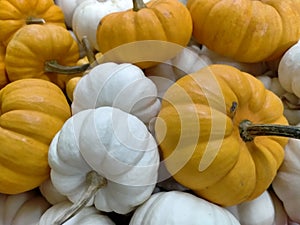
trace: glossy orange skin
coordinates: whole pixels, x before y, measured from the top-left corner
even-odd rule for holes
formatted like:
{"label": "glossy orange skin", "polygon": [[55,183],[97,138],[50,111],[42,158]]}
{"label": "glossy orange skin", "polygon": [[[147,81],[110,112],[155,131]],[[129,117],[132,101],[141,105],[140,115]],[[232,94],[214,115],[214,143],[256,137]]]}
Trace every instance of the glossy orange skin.
{"label": "glossy orange skin", "polygon": [[64,94],[61,89],[51,82],[40,79],[22,79],[10,83],[0,90],[0,193],[9,194],[16,194],[36,188],[44,181],[49,178],[50,169],[48,163],[48,149],[51,141],[54,136],[61,128],[63,124],[71,115],[70,107]]}
{"label": "glossy orange skin", "polygon": [[220,54],[234,59],[238,61],[247,62],[257,62],[276,59],[280,57],[285,51],[299,40],[300,36],[300,0],[289,0],[285,1],[277,0],[265,0],[261,1],[241,0],[188,0],[187,5],[193,19],[193,34],[196,40],[210,49]]}
{"label": "glossy orange skin", "polygon": [[198,195],[215,203],[225,206],[233,205],[256,198],[269,187],[284,157],[284,147],[287,142],[287,138],[271,136],[256,136],[253,141],[246,142],[240,137],[239,128],[240,122],[246,119],[258,124],[289,124],[283,114],[283,106],[281,100],[273,93],[265,89],[262,83],[252,75],[240,71],[230,66],[220,65],[211,65],[191,74],[187,75],[180,79],[168,89],[163,98],[162,106],[155,124],[155,133],[161,150],[162,158],[169,172],[178,182],[194,191]]}

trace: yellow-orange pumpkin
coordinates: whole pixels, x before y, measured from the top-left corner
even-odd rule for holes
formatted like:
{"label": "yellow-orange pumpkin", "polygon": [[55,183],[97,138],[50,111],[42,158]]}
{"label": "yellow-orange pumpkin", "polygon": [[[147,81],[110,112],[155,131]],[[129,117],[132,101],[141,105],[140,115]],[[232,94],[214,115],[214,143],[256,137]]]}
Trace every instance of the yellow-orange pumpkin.
{"label": "yellow-orange pumpkin", "polygon": [[[73,38],[68,30],[59,26],[51,24],[40,25],[34,24],[35,25],[25,26],[18,30],[7,46],[5,58],[5,64],[8,77],[10,81],[13,81],[25,78],[38,78],[48,80],[56,84],[64,90],[66,83],[72,76],[63,74],[60,72],[49,72],[46,67],[49,63],[54,61],[63,66],[75,66],[79,58],[79,50],[78,43]],[[74,76],[79,76],[79,72]]]}
{"label": "yellow-orange pumpkin", "polygon": [[0,41],[6,46],[16,31],[22,27],[28,24],[37,23],[52,23],[61,26],[65,28],[64,15],[60,7],[54,4],[53,0],[0,0]]}
{"label": "yellow-orange pumpkin", "polygon": [[0,89],[2,88],[9,82],[7,76],[5,66],[4,60],[5,56],[5,46],[0,44]]}
{"label": "yellow-orange pumpkin", "polygon": [[51,82],[40,79],[22,79],[10,83],[0,90],[0,193],[9,194],[17,194],[37,187],[49,177],[48,154],[48,149],[51,141],[54,136],[61,128],[63,124],[71,115],[70,108],[65,96],[61,89]]}
{"label": "yellow-orange pumpkin", "polygon": [[300,0],[289,0],[285,1],[277,0],[251,1],[253,0],[187,0],[187,6],[193,18],[193,34],[197,41],[206,46],[210,49],[222,55],[233,58],[238,61],[249,62],[256,62],[274,59],[279,57],[290,47],[297,42],[300,37]]}
{"label": "yellow-orange pumpkin", "polygon": [[244,140],[240,135],[240,125],[248,120],[255,124],[277,124],[288,125],[287,121],[283,114],[283,106],[281,100],[269,90],[265,89],[262,83],[256,78],[233,67],[224,65],[210,65],[194,73],[187,75],[180,79],[169,88],[163,97],[162,106],[155,124],[155,132],[161,151],[163,160],[168,170],[179,183],[191,189],[198,195],[218,204],[226,206],[233,205],[256,198],[268,188],[275,176],[284,156],[284,147],[287,142],[287,138],[274,136],[258,136],[253,139]]}
{"label": "yellow-orange pumpkin", "polygon": [[[139,54],[144,54],[145,51],[156,53],[153,55],[152,60],[156,58],[165,60],[174,57],[179,51],[172,52],[172,49],[168,50],[164,49],[164,42],[169,42],[177,44],[181,46],[186,46],[191,38],[192,30],[192,21],[191,16],[185,5],[176,0],[151,0],[145,5],[142,0],[133,0],[133,9],[119,12],[111,13],[102,18],[98,26],[97,33],[97,42],[100,51],[104,54],[109,51],[125,44],[141,41],[155,40],[163,42],[156,47],[146,42],[143,47],[136,46],[137,49],[127,49],[128,52],[124,54],[122,52],[115,54],[117,55],[121,54],[125,55],[124,61],[118,61],[118,62],[129,62],[134,63],[134,61],[129,61],[139,59]],[[141,67],[148,67],[151,65],[143,65]],[[128,55],[128,61],[126,61],[126,54]],[[124,51],[125,49],[120,49],[120,51]]]}

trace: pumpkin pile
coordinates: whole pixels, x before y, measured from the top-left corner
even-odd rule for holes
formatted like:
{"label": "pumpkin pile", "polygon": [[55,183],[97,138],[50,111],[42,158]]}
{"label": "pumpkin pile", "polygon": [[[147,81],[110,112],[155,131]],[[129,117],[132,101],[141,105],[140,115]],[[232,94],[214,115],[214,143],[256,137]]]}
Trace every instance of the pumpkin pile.
{"label": "pumpkin pile", "polygon": [[55,0],[0,0],[0,225],[36,225],[87,224],[104,225],[180,225],[184,224],[207,225],[300,225],[299,207],[300,165],[300,78],[300,1],[200,0]]}

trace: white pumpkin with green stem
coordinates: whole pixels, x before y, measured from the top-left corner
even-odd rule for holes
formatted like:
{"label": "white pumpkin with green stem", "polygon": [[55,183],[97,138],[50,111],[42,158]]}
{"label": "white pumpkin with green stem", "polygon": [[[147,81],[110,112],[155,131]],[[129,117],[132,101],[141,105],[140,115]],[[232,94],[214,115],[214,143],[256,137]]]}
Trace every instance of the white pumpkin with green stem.
{"label": "white pumpkin with green stem", "polygon": [[0,194],[0,225],[23,225],[36,224],[39,220],[43,213],[50,207],[50,203],[49,203],[41,196],[39,192],[35,190],[29,191],[14,195]]}
{"label": "white pumpkin with green stem", "polygon": [[278,78],[282,86],[286,91],[294,94],[298,97],[300,97],[300,59],[299,61],[300,53],[300,42],[298,42],[288,49],[282,57],[279,62],[278,71]]}
{"label": "white pumpkin with green stem", "polygon": [[159,192],[152,195],[145,203],[138,207],[134,213],[129,225],[139,225],[143,224],[150,225],[219,225],[240,225],[237,219],[227,210],[221,207],[200,198],[188,193],[179,191],[171,191],[167,192]]}
{"label": "white pumpkin with green stem", "polygon": [[156,85],[148,78],[144,74],[140,68],[132,64],[126,63],[119,64],[111,62],[107,62],[96,66],[87,74],[79,80],[73,93],[72,114],[75,114],[82,110],[100,107],[103,106],[113,106],[136,116],[145,123],[147,123],[156,116],[160,108],[160,103],[158,96]]}
{"label": "white pumpkin with green stem", "polygon": [[[290,139],[288,143],[285,148],[285,157],[283,162],[272,184],[272,186],[276,194],[283,203],[285,209],[290,219],[295,222],[300,223],[300,216],[299,212],[300,204],[300,191],[299,193],[300,187],[300,140],[296,139]],[[300,127],[300,124],[296,125]]]}
{"label": "white pumpkin with green stem", "polygon": [[152,135],[148,131],[144,123],[136,117],[119,109],[111,107],[100,107],[98,108],[81,111],[74,115],[66,121],[62,128],[56,135],[51,143],[49,151],[49,164],[51,168],[51,179],[55,188],[62,194],[67,196],[71,201],[75,203],[69,211],[67,215],[57,221],[63,222],[69,218],[84,205],[88,206],[93,205],[98,209],[102,211],[109,212],[113,211],[122,214],[126,214],[130,212],[149,198],[155,187],[157,180],[159,161],[159,155],[156,142]]}
{"label": "white pumpkin with green stem", "polygon": [[[64,223],[64,225],[115,225],[115,223],[106,215],[105,215],[98,210],[94,207],[93,206],[89,206],[84,208],[75,215],[69,220]],[[39,221],[36,225],[61,225],[53,223],[59,216],[64,214],[66,210],[72,206],[72,202],[65,200],[50,207],[41,217]]]}

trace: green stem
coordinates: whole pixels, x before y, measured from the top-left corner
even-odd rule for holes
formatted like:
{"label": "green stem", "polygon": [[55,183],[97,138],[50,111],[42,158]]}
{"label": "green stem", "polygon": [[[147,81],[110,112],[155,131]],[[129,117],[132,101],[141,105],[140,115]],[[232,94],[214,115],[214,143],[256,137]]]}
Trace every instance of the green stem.
{"label": "green stem", "polygon": [[25,21],[25,22],[27,25],[34,24],[44,24],[47,22],[42,18],[38,18],[28,17]]}
{"label": "green stem", "polygon": [[78,213],[81,209],[85,207],[90,200],[96,193],[99,189],[103,187],[107,184],[107,180],[96,172],[95,171],[90,171],[87,175],[86,177],[86,181],[88,185],[87,189],[78,201],[74,203],[71,207],[64,212],[64,214],[59,217],[55,220],[53,224],[56,225],[60,225],[65,223],[66,222]]}
{"label": "green stem", "polygon": [[240,135],[242,139],[246,142],[252,141],[256,136],[276,136],[287,137],[291,138],[300,139],[300,127],[296,126],[283,125],[273,124],[253,124],[251,121],[247,120],[243,120],[239,125]]}
{"label": "green stem", "polygon": [[83,46],[86,53],[86,55],[90,65],[92,65],[96,60],[96,58],[93,52],[90,44],[87,38],[87,36],[83,36],[82,41],[82,46]]}
{"label": "green stem", "polygon": [[52,60],[45,62],[44,72],[56,73],[69,75],[74,74],[81,73],[85,71],[90,65],[91,64],[86,64],[78,66],[65,66],[58,64],[59,63],[55,60]]}
{"label": "green stem", "polygon": [[146,4],[142,1],[144,0],[132,0],[133,2],[133,11],[137,11],[136,12],[143,8],[147,8]]}

